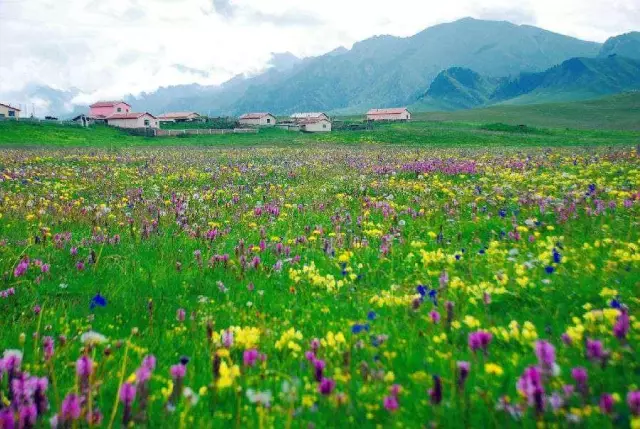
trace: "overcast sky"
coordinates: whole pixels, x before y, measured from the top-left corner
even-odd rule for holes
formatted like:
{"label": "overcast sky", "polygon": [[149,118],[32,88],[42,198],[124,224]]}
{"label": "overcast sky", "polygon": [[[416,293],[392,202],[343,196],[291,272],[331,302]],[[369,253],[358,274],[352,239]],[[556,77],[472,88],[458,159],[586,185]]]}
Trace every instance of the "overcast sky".
{"label": "overcast sky", "polygon": [[252,73],[263,69],[269,60],[271,52],[291,52],[298,56],[319,55],[340,46],[350,47],[356,41],[379,34],[409,36],[429,26],[468,16],[529,24],[588,40],[603,41],[609,36],[640,29],[640,0],[437,0],[324,0],[318,1],[280,0],[0,0],[0,98],[29,84],[43,84],[59,89],[79,88],[83,93],[76,101],[85,102],[154,90],[160,86],[188,83],[217,84],[239,73]]}

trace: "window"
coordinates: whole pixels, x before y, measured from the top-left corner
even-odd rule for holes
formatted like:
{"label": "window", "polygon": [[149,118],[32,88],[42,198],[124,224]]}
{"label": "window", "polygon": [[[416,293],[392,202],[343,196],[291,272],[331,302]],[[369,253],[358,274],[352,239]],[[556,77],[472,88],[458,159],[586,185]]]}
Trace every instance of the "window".
{"label": "window", "polygon": [[11,117],[15,117],[15,111],[11,110],[8,111],[8,116]]}
{"label": "window", "polygon": [[326,124],[323,124],[323,129],[326,129],[327,128]]}
{"label": "window", "polygon": [[119,113],[123,110],[121,108],[117,108],[117,112]]}
{"label": "window", "polygon": [[5,114],[0,113],[0,118],[5,118]]}
{"label": "window", "polygon": [[271,119],[269,118],[267,118],[267,124],[270,124],[271,123]]}
{"label": "window", "polygon": [[147,119],[144,120],[144,124],[147,128],[150,124],[150,121]]}

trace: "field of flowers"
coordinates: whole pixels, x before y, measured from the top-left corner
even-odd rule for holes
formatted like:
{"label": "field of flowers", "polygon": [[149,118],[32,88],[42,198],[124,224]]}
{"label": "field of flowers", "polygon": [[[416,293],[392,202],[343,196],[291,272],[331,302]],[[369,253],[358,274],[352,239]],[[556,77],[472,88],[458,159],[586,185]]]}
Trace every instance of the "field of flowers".
{"label": "field of flowers", "polygon": [[638,292],[640,285],[640,159],[636,148],[405,149],[375,146],[356,148],[314,145],[306,148],[256,148],[4,149],[0,165],[0,428],[60,427],[338,427],[640,427],[640,329]]}

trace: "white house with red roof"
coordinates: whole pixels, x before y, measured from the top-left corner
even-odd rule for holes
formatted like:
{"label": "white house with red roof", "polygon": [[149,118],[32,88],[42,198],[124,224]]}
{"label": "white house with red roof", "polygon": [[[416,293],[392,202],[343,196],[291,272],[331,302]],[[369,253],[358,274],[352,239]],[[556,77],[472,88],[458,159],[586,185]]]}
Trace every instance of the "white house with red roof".
{"label": "white house with red roof", "polygon": [[246,113],[239,117],[239,124],[247,126],[276,126],[277,120],[275,116],[267,112],[259,112],[257,113]]}
{"label": "white house with red roof", "polygon": [[372,121],[409,121],[411,118],[411,114],[405,106],[400,108],[392,108],[372,109],[367,112],[367,120]]}
{"label": "white house with red roof", "polygon": [[0,119],[6,119],[4,118],[13,119],[18,119],[20,115],[20,109],[16,107],[11,106],[7,104],[0,103]]}
{"label": "white house with red roof", "polygon": [[139,113],[135,112],[131,112],[127,113],[118,113],[110,115],[105,119],[107,124],[108,125],[123,128],[159,128],[159,122],[157,117],[147,112],[143,112]]}

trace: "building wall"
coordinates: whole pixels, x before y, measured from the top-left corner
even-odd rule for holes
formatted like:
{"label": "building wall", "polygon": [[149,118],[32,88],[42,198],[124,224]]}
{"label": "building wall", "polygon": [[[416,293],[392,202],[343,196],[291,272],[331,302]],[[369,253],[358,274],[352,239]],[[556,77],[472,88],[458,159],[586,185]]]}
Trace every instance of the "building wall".
{"label": "building wall", "polygon": [[385,114],[371,115],[367,115],[367,119],[370,120],[376,121],[377,120],[386,120],[390,121],[399,120],[410,120],[411,118],[410,112],[406,111],[404,113],[400,114]]}
{"label": "building wall", "polygon": [[[5,118],[13,118],[18,119],[20,115],[20,111],[16,109],[10,108],[6,106],[2,105],[0,105],[0,117]],[[10,111],[13,112],[14,116],[10,116]]]}
{"label": "building wall", "polygon": [[[127,104],[123,103],[119,103],[113,106],[97,107],[90,108],[90,116],[109,116],[116,113],[126,113],[130,112],[130,108]],[[122,112],[118,112],[117,108],[120,108]]]}
{"label": "building wall", "polygon": [[322,113],[316,116],[308,116],[303,114],[300,116],[292,115],[291,118],[295,121],[302,121],[306,119],[325,119],[329,122],[329,117],[324,113]]}
{"label": "building wall", "polygon": [[303,127],[303,130],[309,132],[331,132],[331,122],[324,120],[309,124],[305,124]]}
{"label": "building wall", "polygon": [[274,126],[277,122],[275,117],[271,115],[268,115],[258,119],[240,119],[239,122],[241,125],[254,126]]}
{"label": "building wall", "polygon": [[[144,115],[139,118],[125,119],[108,119],[108,125],[123,128],[158,128],[158,120],[148,115]],[[144,123],[145,119],[150,121],[148,127]]]}

